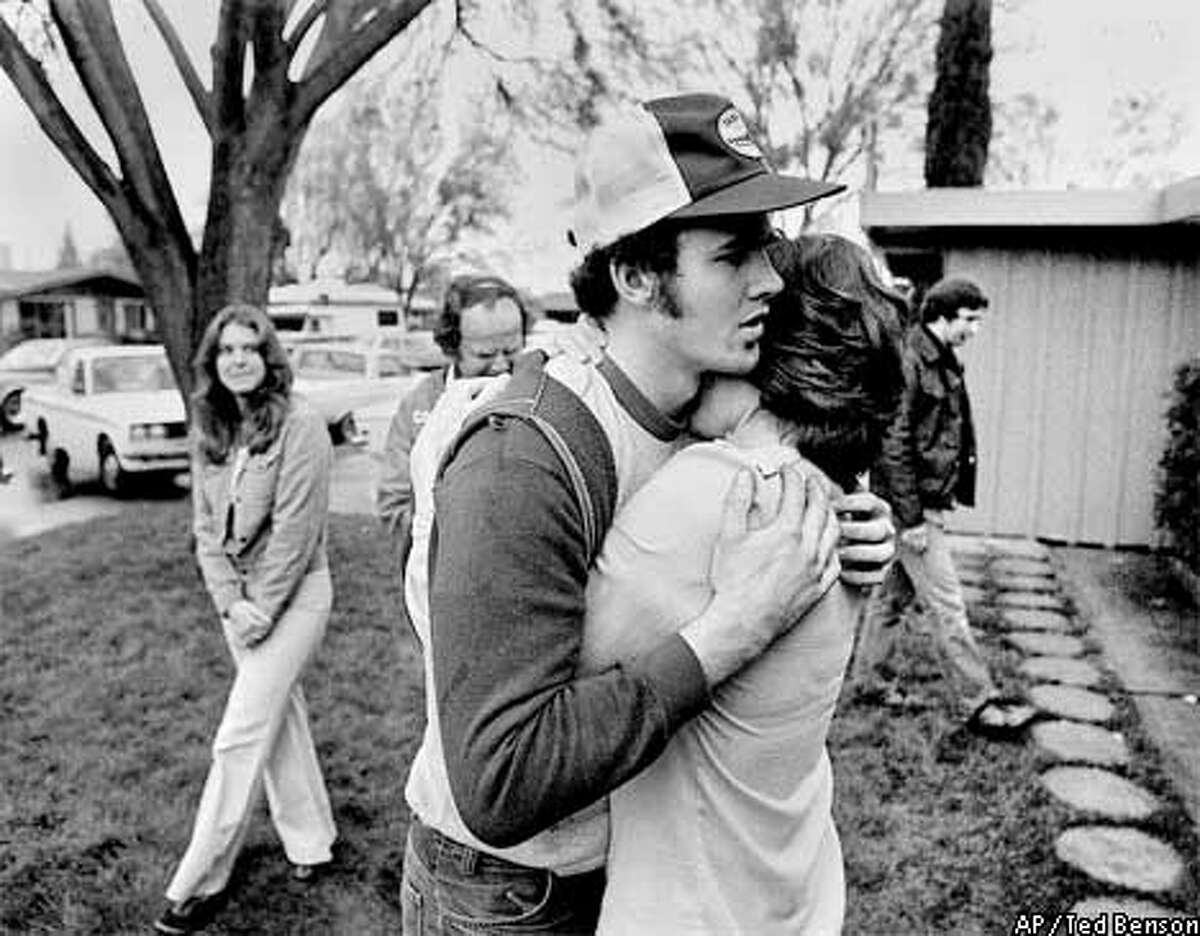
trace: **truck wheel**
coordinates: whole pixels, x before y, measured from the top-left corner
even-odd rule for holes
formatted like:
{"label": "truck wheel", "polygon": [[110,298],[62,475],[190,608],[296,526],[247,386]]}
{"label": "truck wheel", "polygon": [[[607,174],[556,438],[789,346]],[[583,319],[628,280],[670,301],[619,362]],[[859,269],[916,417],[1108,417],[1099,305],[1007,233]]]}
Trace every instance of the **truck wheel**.
{"label": "truck wheel", "polygon": [[0,404],[0,431],[6,432],[20,429],[22,425],[19,418],[21,406],[21,390],[17,389],[9,393]]}
{"label": "truck wheel", "polygon": [[102,440],[99,444],[99,478],[101,486],[105,492],[112,496],[121,496],[126,488],[125,473],[121,467],[119,459],[108,440]]}
{"label": "truck wheel", "polygon": [[60,494],[64,495],[69,492],[70,487],[69,466],[69,454],[61,448],[55,448],[50,457],[50,475],[53,482],[58,486]]}

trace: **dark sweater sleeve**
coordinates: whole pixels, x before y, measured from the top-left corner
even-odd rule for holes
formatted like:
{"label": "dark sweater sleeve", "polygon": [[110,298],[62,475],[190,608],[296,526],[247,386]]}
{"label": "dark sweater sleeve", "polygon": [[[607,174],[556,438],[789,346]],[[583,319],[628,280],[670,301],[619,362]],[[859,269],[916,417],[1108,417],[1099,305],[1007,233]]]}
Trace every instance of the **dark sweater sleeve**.
{"label": "dark sweater sleeve", "polygon": [[607,794],[657,757],[672,734],[709,702],[708,688],[697,659],[681,638],[673,634],[636,662],[583,677],[578,670],[584,622],[587,561],[580,511],[556,455],[535,429],[514,420],[483,427],[464,443],[435,491],[436,525],[431,546],[430,608],[435,685],[450,785],[458,810],[471,832],[494,847],[507,847],[525,840]]}

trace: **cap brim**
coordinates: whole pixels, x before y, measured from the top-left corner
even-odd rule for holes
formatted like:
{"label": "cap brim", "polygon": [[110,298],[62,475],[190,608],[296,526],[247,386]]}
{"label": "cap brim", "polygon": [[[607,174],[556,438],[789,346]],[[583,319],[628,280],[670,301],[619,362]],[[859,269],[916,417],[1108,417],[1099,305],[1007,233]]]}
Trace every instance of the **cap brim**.
{"label": "cap brim", "polygon": [[688,218],[769,212],[806,204],[844,191],[847,185],[764,172],[734,184],[674,211],[667,218]]}

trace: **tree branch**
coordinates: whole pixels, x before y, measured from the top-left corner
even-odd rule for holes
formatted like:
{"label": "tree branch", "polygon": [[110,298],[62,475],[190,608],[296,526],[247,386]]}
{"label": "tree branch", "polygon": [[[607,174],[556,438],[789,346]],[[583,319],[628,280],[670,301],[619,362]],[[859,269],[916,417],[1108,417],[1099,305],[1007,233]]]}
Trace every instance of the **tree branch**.
{"label": "tree branch", "polygon": [[316,0],[305,10],[295,27],[285,40],[289,59],[293,58],[309,31],[318,20],[326,14],[327,0]]}
{"label": "tree branch", "polygon": [[159,228],[190,241],[139,92],[117,31],[108,0],[51,0],[51,13],[76,72],[116,152],[125,187]]}
{"label": "tree branch", "polygon": [[[363,10],[356,22],[349,24],[348,34],[342,31],[332,8],[327,12],[322,34],[303,80],[298,86],[292,109],[293,118],[298,125],[307,122],[325,100],[346,82],[350,76],[396,35],[403,31],[434,0],[378,0],[367,9],[356,7],[356,11]],[[325,54],[318,55],[322,48]]]}
{"label": "tree branch", "polygon": [[41,65],[27,51],[4,19],[0,16],[0,67],[6,73],[45,133],[84,182],[96,195],[106,207],[124,197],[118,180],[109,166],[97,153],[60,101],[47,79]]}
{"label": "tree branch", "polygon": [[212,94],[214,135],[223,128],[236,128],[244,124],[245,106],[243,88],[246,50],[249,34],[247,0],[223,0],[218,21],[217,37],[212,48],[213,90]]}
{"label": "tree branch", "polygon": [[163,39],[182,78],[186,88],[203,123],[211,136],[212,126],[211,101],[207,90],[204,86],[176,31],[157,0],[143,0],[143,4]]}

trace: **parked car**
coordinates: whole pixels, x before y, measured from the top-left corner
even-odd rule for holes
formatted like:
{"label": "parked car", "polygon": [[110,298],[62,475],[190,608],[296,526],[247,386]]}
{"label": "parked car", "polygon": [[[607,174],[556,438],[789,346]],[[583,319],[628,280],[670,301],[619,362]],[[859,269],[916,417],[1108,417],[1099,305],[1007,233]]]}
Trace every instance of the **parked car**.
{"label": "parked car", "polygon": [[358,411],[394,408],[402,396],[409,391],[421,375],[404,364],[399,353],[386,348],[357,344],[335,342],[331,343],[305,343],[292,346],[291,357],[295,389],[309,399],[330,425],[335,443],[343,441],[362,446],[370,442],[370,429],[355,417]]}
{"label": "parked car", "polygon": [[47,384],[54,380],[56,370],[65,353],[72,348],[107,344],[111,341],[102,335],[70,338],[33,338],[22,341],[0,355],[0,432],[14,431],[23,427],[21,416],[22,396],[26,387],[32,384]]}
{"label": "parked car", "polygon": [[42,454],[49,460],[52,477],[65,486],[82,479],[98,478],[103,489],[116,496],[135,481],[177,475],[189,469],[189,456],[185,406],[162,345],[111,346],[71,348],[59,363],[53,383],[30,387],[25,394],[26,423]]}

